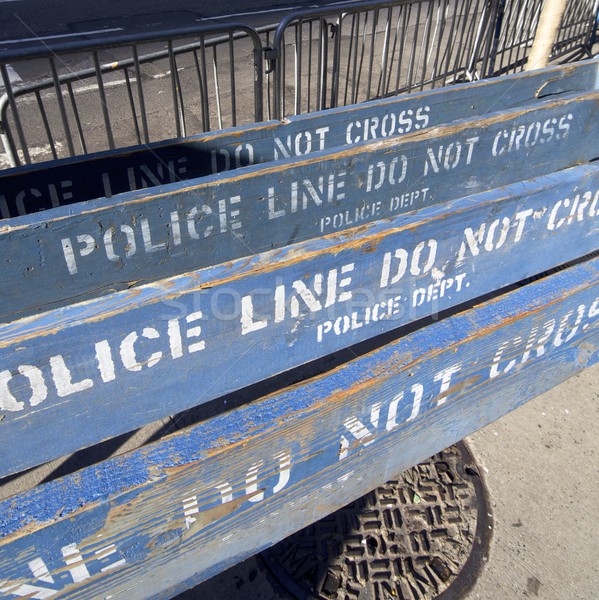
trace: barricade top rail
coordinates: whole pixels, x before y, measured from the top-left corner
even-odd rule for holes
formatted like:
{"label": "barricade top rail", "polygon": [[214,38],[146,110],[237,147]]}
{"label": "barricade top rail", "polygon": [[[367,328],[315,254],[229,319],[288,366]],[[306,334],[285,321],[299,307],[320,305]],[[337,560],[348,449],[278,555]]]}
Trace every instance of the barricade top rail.
{"label": "barricade top rail", "polygon": [[[3,51],[0,57],[0,70],[5,92],[0,99],[0,132],[9,164],[15,166],[40,161],[33,148],[44,147],[41,160],[50,153],[54,159],[161,140],[185,137],[189,134],[263,120],[263,78],[261,33],[241,22],[208,24],[147,33],[126,34],[88,40],[61,41],[45,46],[36,45]],[[9,61],[13,68],[22,60],[38,60],[34,67],[42,79],[11,83]],[[115,51],[117,56],[99,59],[102,51]],[[83,66],[71,66],[71,61],[83,62]],[[156,51],[152,44],[163,46]]]}
{"label": "barricade top rail", "polygon": [[389,8],[412,4],[424,4],[431,0],[355,0],[357,1],[338,3],[320,7],[294,11],[285,16],[278,24],[274,34],[273,45],[275,49],[280,45],[286,29],[291,24],[296,21],[305,20],[333,15],[337,16],[346,15],[358,12]]}
{"label": "barricade top rail", "polygon": [[257,29],[240,22],[228,22],[226,23],[204,23],[195,26],[167,29],[161,29],[156,31],[127,33],[112,33],[105,36],[86,39],[50,40],[41,40],[37,43],[29,41],[25,46],[17,45],[13,47],[0,49],[0,63],[6,63],[11,61],[49,57],[53,55],[115,48],[135,44],[157,42],[162,42],[168,39],[177,40],[198,35],[220,34],[234,30],[246,33],[255,43],[257,48],[261,48],[261,43]]}
{"label": "barricade top rail", "polygon": [[277,118],[409,92],[442,86],[459,81],[476,79],[472,67],[479,55],[488,56],[491,10],[491,3],[486,0],[457,0],[451,5],[445,0],[399,0],[354,2],[292,13],[285,17],[275,32],[273,47],[265,57],[275,59],[269,66],[275,73],[273,104]]}

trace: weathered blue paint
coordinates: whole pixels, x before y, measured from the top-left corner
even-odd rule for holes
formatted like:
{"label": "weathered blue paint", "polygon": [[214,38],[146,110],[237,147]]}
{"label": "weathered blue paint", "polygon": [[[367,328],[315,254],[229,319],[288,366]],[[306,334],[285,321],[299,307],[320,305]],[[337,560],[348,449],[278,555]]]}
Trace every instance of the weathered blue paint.
{"label": "weathered blue paint", "polygon": [[577,64],[553,67],[473,84],[469,83],[441,89],[385,99],[291,118],[282,123],[272,122],[205,134],[112,152],[107,152],[53,162],[51,168],[46,164],[7,170],[0,174],[0,218],[7,218],[72,203],[203,176],[214,173],[337,147],[420,130],[459,119],[508,110],[574,92],[597,90],[599,61],[588,61]]}
{"label": "weathered blue paint", "polygon": [[152,191],[131,192],[112,199],[98,200],[6,220],[0,228],[0,263],[4,277],[0,319],[9,320],[72,302],[230,260],[374,221],[582,163],[599,156],[599,91],[507,113],[374,142],[243,169],[182,184],[167,185]]}
{"label": "weathered blue paint", "polygon": [[[599,165],[586,165],[367,225],[357,228],[80,303],[0,326],[0,385],[2,474],[14,472],[196,405],[366,339],[449,308],[597,250],[597,220],[599,216]],[[71,435],[63,436],[64,423],[68,421]]]}
{"label": "weathered blue paint", "polygon": [[[0,544],[1,589],[8,599],[34,592],[25,585],[58,592],[56,597],[81,599],[169,597],[176,590],[206,578],[345,504],[415,463],[480,428],[599,359],[599,259],[593,259],[418,330],[329,373],[217,417],[160,442],[38,488],[0,504],[3,538]],[[419,384],[422,388],[422,402],[416,413],[414,401]],[[62,549],[72,558],[82,557],[80,562],[66,564]]]}

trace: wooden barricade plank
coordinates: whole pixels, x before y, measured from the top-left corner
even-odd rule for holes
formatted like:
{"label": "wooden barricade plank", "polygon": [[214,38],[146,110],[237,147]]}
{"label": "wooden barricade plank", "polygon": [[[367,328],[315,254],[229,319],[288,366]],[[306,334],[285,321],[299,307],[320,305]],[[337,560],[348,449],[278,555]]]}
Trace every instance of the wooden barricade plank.
{"label": "wooden barricade plank", "polygon": [[79,207],[68,206],[4,221],[0,229],[0,257],[4,278],[0,318],[5,321],[119,289],[129,289],[143,283],[227,261],[422,208],[579,164],[599,156],[599,91],[507,113],[351,147],[239,170],[227,175],[216,175],[182,184],[173,184],[150,191],[131,192],[115,198],[87,202]]}
{"label": "wooden barricade plank", "polygon": [[[0,326],[0,386],[2,475],[18,471],[215,398],[398,327],[435,314],[597,250],[597,219],[599,215],[599,165],[585,165],[341,232],[55,310]],[[71,435],[63,435],[66,422]]]}
{"label": "wooden barricade plank", "polygon": [[513,108],[570,93],[597,90],[599,61],[587,61],[576,64],[553,67],[539,71],[374,101],[358,105],[293,117],[282,123],[277,122],[241,127],[228,131],[204,134],[112,152],[101,153],[53,162],[50,169],[47,164],[14,169],[0,173],[0,218],[7,218],[57,206],[195,178],[252,164],[258,164],[329,149],[421,130],[456,120]]}
{"label": "wooden barricade plank", "polygon": [[166,597],[210,576],[344,505],[414,464],[475,431],[599,359],[599,259],[595,258],[425,327],[325,374],[224,414],[157,443],[76,473],[1,503],[0,590],[7,598],[46,597],[89,599],[112,596],[129,598]]}

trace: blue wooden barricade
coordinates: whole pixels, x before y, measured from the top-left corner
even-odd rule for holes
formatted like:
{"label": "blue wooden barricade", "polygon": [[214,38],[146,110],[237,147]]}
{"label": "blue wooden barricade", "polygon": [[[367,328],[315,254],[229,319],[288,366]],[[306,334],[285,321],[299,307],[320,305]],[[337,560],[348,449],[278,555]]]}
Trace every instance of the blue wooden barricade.
{"label": "blue wooden barricade", "polygon": [[0,318],[6,320],[38,313],[43,310],[182,273],[359,226],[375,220],[412,211],[576,165],[597,157],[599,90],[477,119],[457,121],[454,125],[318,152],[304,158],[292,158],[211,176],[86,202],[79,211],[67,206],[11,219],[0,229],[0,262],[5,278]]}
{"label": "blue wooden barricade", "polygon": [[[98,463],[0,502],[0,593],[7,598],[167,597],[214,574],[338,508],[428,456],[458,440],[599,360],[599,243],[599,136],[596,62],[586,66],[538,73],[534,82],[560,82],[559,96],[527,104],[532,75],[510,78],[518,105],[479,117],[457,109],[461,92],[477,95],[487,84],[449,91],[448,125],[440,112],[435,126],[415,133],[323,149],[303,157],[263,157],[265,163],[140,191],[60,206],[3,220],[0,235],[3,279],[0,332],[0,417],[2,459],[0,476],[9,476],[195,406],[203,417],[197,424],[142,448]],[[356,122],[354,109],[335,111],[335,126]],[[241,391],[245,397],[228,410],[225,395]],[[381,109],[376,102],[362,111]]]}
{"label": "blue wooden barricade", "polygon": [[482,83],[457,85],[453,87],[388,98],[347,107],[287,118],[284,122],[274,121],[222,131],[191,136],[186,138],[56,161],[50,170],[43,164],[0,171],[0,217],[8,218],[58,206],[181,181],[255,164],[260,164],[286,158],[299,157],[323,150],[416,132],[456,120],[514,109],[520,106],[531,106],[572,93],[597,90],[599,61],[587,61],[578,63],[489,80]]}
{"label": "blue wooden barricade", "polygon": [[[3,409],[2,474],[35,466],[33,461],[48,460],[210,400],[364,340],[486,294],[595,251],[599,210],[599,165],[588,165],[464,198],[257,255],[228,262],[50,311],[0,326],[0,357],[4,369],[0,374],[0,405]],[[62,436],[65,418],[78,436]]]}
{"label": "blue wooden barricade", "polygon": [[594,362],[598,359],[599,261],[594,259],[418,330],[322,376],[210,420],[166,440],[90,468],[1,503],[3,540],[0,549],[1,590],[8,598],[22,597],[39,590],[56,591],[58,597],[82,599],[125,595],[136,599],[171,594],[210,576],[342,506],[348,499],[360,496],[407,467],[453,443]]}

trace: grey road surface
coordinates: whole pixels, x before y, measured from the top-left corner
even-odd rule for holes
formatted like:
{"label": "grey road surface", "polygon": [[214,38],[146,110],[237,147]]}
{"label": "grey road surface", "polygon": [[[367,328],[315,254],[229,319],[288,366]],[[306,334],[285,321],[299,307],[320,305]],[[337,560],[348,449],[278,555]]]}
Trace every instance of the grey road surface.
{"label": "grey road surface", "polygon": [[23,40],[25,42],[39,38],[47,40],[66,39],[70,36],[92,36],[100,34],[145,31],[192,25],[197,22],[227,15],[237,19],[267,15],[273,12],[287,11],[295,8],[335,3],[330,0],[229,0],[225,2],[212,2],[193,0],[129,0],[125,3],[112,0],[80,0],[76,3],[69,0],[0,0],[0,50],[7,49]]}

